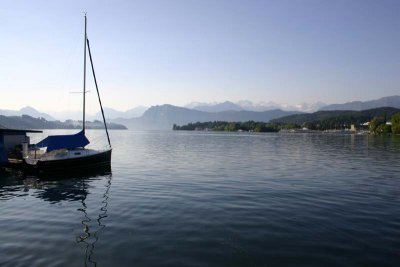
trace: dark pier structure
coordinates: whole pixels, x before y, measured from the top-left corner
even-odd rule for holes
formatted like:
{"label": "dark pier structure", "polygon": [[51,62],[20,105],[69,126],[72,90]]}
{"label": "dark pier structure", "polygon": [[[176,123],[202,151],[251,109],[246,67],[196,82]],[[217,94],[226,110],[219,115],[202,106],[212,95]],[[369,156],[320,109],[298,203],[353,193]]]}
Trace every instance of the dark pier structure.
{"label": "dark pier structure", "polygon": [[0,167],[11,167],[16,166],[22,163],[23,148],[23,144],[26,144],[26,147],[29,147],[30,143],[30,139],[27,133],[42,133],[42,131],[34,130],[9,129],[4,129],[0,128]]}

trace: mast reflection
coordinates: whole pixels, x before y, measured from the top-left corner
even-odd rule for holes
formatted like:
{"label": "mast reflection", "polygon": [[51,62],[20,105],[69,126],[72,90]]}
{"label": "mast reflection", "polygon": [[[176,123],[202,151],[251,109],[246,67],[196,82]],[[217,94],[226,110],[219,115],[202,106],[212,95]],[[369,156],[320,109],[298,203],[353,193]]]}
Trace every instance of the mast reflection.
{"label": "mast reflection", "polygon": [[[77,243],[83,243],[85,246],[85,257],[84,266],[98,266],[94,256],[94,252],[95,246],[99,239],[99,234],[103,231],[106,226],[101,220],[109,216],[107,215],[108,207],[109,192],[111,185],[112,175],[110,174],[107,178],[106,186],[105,184],[106,189],[102,197],[100,212],[97,216],[96,220],[98,226],[95,231],[91,230],[90,224],[92,221],[87,211],[87,206],[85,202],[86,197],[81,199],[82,207],[83,208],[77,209],[84,214],[84,218],[81,222],[83,229],[84,233],[76,238]],[[82,181],[84,187],[85,181]]]}

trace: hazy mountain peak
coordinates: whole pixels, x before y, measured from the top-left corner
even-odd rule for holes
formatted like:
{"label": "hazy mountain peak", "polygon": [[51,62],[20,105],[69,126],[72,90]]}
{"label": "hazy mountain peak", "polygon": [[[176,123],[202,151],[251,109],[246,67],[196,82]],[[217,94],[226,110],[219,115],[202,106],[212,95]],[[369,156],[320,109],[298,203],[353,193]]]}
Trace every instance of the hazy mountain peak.
{"label": "hazy mountain peak", "polygon": [[210,104],[206,104],[194,106],[191,108],[193,109],[201,111],[210,112],[218,112],[231,110],[232,111],[239,111],[244,109],[241,106],[230,101],[224,101],[226,102]]}
{"label": "hazy mountain peak", "polygon": [[313,112],[326,105],[322,102],[310,103],[302,103],[294,105],[276,103],[272,101],[262,101],[257,103],[247,100],[241,100],[235,103],[230,101],[220,102],[200,103],[202,102],[192,102],[185,106],[185,107],[197,110],[212,112],[226,111],[233,110],[240,111],[238,110],[259,111],[265,111],[269,110],[278,109],[289,111]]}
{"label": "hazy mountain peak", "polygon": [[28,115],[34,118],[40,118],[40,117],[45,119],[49,121],[55,121],[56,119],[51,116],[50,115],[46,113],[40,112],[34,108],[30,106],[26,106],[26,107],[21,108],[19,112],[22,114],[20,115]]}
{"label": "hazy mountain peak", "polygon": [[30,112],[34,112],[39,113],[39,111],[38,111],[32,107],[30,106],[26,106],[20,109],[21,112],[25,112],[29,113]]}
{"label": "hazy mountain peak", "polygon": [[376,108],[383,107],[389,107],[400,108],[400,97],[399,95],[395,95],[393,96],[389,96],[380,98],[375,100],[363,101],[354,101],[348,102],[341,104],[334,104],[323,107],[319,110],[353,110],[358,111]]}
{"label": "hazy mountain peak", "polygon": [[34,108],[29,106],[25,106],[27,107],[24,107],[19,110],[11,110],[3,109],[5,110],[0,110],[0,115],[9,116],[17,116],[28,115],[34,118],[43,118],[49,121],[54,121],[55,119],[51,116],[49,114],[40,112]]}
{"label": "hazy mountain peak", "polygon": [[[143,106],[139,106],[130,109],[126,111],[122,111],[114,108],[108,107],[103,107],[105,115],[107,121],[110,120],[118,118],[127,118],[125,119],[131,118],[138,117],[142,116],[147,107]],[[58,112],[53,112],[52,114],[58,119],[63,121],[64,120],[71,119],[78,120],[82,118],[82,111],[62,111]],[[92,114],[86,114],[87,120],[102,120],[102,116],[101,111],[96,112],[98,113]]]}

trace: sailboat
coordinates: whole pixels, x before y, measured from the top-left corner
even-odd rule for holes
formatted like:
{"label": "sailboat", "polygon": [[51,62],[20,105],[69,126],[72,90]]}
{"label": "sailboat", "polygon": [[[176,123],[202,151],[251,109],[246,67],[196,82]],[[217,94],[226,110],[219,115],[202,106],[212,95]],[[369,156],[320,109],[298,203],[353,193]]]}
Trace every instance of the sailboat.
{"label": "sailboat", "polygon": [[[27,147],[27,143],[23,149],[23,159],[27,169],[36,170],[42,173],[55,172],[85,171],[92,168],[111,166],[111,159],[112,149],[103,108],[98,87],[91,54],[89,41],[87,37],[87,17],[85,13],[84,56],[83,91],[83,111],[82,130],[76,134],[68,135],[59,135],[49,136],[36,144]],[[87,51],[88,49],[91,67],[100,106],[108,142],[108,147],[102,150],[89,149],[85,148],[90,142],[85,134],[85,118],[86,74],[86,63]],[[42,150],[45,147],[45,151]]]}

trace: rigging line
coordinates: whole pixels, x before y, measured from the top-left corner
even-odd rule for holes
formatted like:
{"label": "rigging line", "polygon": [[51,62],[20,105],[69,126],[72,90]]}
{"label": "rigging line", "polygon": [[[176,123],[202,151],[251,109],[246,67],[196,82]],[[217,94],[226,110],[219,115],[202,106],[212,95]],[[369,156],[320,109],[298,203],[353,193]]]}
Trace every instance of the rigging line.
{"label": "rigging line", "polygon": [[98,87],[93,62],[90,49],[89,41],[90,40],[86,38],[89,55],[93,75],[96,89],[102,114],[103,119],[106,132],[109,145],[111,148],[111,144],[108,131],[106,122],[104,112],[101,101]]}

